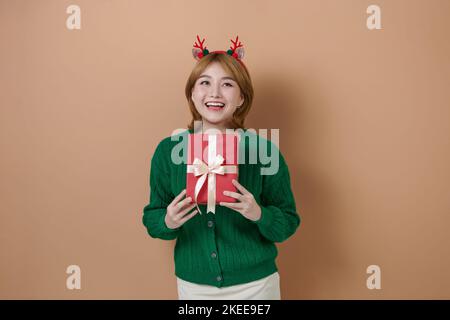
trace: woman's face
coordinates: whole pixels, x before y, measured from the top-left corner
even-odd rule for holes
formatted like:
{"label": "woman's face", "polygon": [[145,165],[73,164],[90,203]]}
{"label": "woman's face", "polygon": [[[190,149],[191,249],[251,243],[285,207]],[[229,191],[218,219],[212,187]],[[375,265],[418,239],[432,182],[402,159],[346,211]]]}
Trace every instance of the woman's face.
{"label": "woman's face", "polygon": [[192,90],[192,99],[197,110],[202,118],[204,127],[211,127],[226,128],[232,118],[232,116],[238,106],[241,106],[244,100],[237,82],[232,79],[231,75],[227,74],[219,62],[213,62],[207,67],[197,80]]}

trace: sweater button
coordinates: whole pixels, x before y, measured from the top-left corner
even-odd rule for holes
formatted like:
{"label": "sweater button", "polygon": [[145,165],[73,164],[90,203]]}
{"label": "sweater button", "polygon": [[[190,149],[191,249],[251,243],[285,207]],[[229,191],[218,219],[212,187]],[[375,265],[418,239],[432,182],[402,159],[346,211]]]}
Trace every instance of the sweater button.
{"label": "sweater button", "polygon": [[218,255],[214,252],[212,252],[211,255],[212,258],[216,258],[217,256]]}
{"label": "sweater button", "polygon": [[222,277],[221,276],[217,276],[216,280],[219,281],[223,280],[222,279]]}
{"label": "sweater button", "polygon": [[207,227],[211,227],[209,228],[213,227],[214,224],[213,221],[208,221],[207,225],[209,226]]}

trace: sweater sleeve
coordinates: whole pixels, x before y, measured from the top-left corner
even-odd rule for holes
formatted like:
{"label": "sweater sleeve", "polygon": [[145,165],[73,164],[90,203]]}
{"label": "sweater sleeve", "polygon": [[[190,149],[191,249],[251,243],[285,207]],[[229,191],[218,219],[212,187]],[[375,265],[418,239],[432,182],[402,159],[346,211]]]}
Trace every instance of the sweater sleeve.
{"label": "sweater sleeve", "polygon": [[273,175],[263,175],[263,182],[260,207],[261,207],[261,217],[256,223],[262,235],[269,240],[275,242],[283,242],[294,234],[299,225],[301,220],[296,210],[295,200],[291,188],[290,177],[288,168],[283,156],[279,152],[279,169],[277,173]]}
{"label": "sweater sleeve", "polygon": [[159,238],[165,240],[173,240],[178,236],[179,228],[175,229],[168,228],[165,222],[165,218],[167,211],[167,206],[170,204],[174,197],[170,189],[170,171],[167,163],[164,162],[164,153],[163,142],[160,142],[156,149],[151,161],[150,176],[150,201],[144,208],[142,221],[147,229],[149,235],[153,238]]}

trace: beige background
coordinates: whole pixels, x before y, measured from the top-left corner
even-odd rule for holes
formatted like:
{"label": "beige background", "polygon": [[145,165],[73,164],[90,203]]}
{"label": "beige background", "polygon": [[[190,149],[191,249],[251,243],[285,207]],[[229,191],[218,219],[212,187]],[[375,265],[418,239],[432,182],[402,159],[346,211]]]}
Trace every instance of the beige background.
{"label": "beige background", "polygon": [[[190,118],[183,88],[194,62],[190,52],[197,33],[206,38],[209,49],[224,50],[237,34],[246,48],[245,61],[252,74],[256,97],[247,125],[252,128],[280,128],[280,147],[288,162],[302,224],[295,236],[278,246],[283,299],[335,299],[450,298],[449,216],[450,58],[450,2],[446,0],[386,1],[343,0],[301,1],[144,1],[92,0],[62,1],[0,1],[0,128],[1,132],[0,227],[0,298],[7,299],[177,299],[172,250],[175,242],[151,239],[141,223],[142,210],[149,200],[149,161],[158,142],[177,128],[185,128]],[[66,290],[66,268],[73,263],[82,267],[81,290]],[[368,31],[366,7],[377,3],[382,9],[382,30]],[[81,7],[81,30],[66,29],[66,7],[73,3]],[[366,268],[373,264],[381,266],[381,290],[368,290]]]}

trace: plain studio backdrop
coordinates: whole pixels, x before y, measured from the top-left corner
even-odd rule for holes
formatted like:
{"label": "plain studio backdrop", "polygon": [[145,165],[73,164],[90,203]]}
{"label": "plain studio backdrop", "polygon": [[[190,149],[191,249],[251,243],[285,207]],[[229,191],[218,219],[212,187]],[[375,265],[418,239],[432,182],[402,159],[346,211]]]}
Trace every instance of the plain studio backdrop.
{"label": "plain studio backdrop", "polygon": [[[143,207],[148,203],[150,159],[158,142],[178,128],[186,128],[190,118],[183,87],[195,62],[190,53],[197,34],[205,38],[209,50],[227,50],[237,34],[246,49],[245,61],[254,81],[255,100],[246,124],[251,128],[280,129],[280,147],[290,168],[292,186],[302,223],[296,234],[278,246],[282,299],[335,299],[450,298],[450,234],[450,185],[450,103],[450,2],[446,0],[370,1],[360,0],[282,1],[177,1],[61,0],[15,1],[0,0],[0,204],[0,299],[177,299],[172,250],[175,242],[150,238],[141,221]],[[75,264],[81,268],[81,290],[66,288],[67,267]],[[380,6],[381,30],[367,28],[368,6]],[[367,288],[368,266],[380,266],[381,290]],[[80,30],[67,28],[68,6],[75,4],[80,8]]]}

